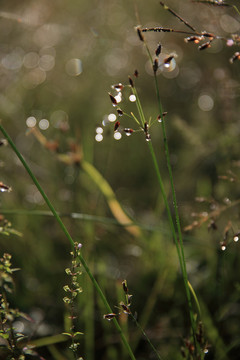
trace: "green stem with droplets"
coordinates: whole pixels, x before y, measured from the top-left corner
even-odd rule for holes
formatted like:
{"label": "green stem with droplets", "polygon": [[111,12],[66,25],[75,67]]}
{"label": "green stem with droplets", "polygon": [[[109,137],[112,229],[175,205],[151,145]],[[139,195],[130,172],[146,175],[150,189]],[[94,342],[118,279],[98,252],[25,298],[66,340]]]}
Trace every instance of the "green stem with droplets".
{"label": "green stem with droplets", "polygon": [[[21,154],[13,141],[4,128],[0,122],[0,129],[3,134],[7,140],[9,144],[19,159],[32,180],[35,185],[41,194],[44,200],[54,216],[65,235],[74,249],[74,241],[71,236],[51,202],[36,178],[25,160]],[[92,282],[96,290],[103,302],[108,312],[111,313],[113,312],[97,281],[90,270],[81,253],[78,257],[81,263]],[[126,338],[122,331],[122,330],[116,318],[114,317],[113,322],[120,335],[123,342],[127,350],[129,355],[132,360],[136,360],[136,359]]]}

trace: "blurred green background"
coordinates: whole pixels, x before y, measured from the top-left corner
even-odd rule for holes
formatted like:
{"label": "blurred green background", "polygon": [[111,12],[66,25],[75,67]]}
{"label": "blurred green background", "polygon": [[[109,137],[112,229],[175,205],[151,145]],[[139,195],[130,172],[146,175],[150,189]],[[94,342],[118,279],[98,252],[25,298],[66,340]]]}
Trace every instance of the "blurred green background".
{"label": "blurred green background", "polygon": [[[75,212],[114,219],[104,195],[81,166],[82,159],[93,164],[111,186],[124,210],[142,227],[141,236],[134,237],[123,227],[103,221],[81,220],[64,217],[64,221],[74,239],[83,243],[83,254],[107,296],[112,307],[118,304],[121,294],[121,280],[127,279],[130,291],[133,295],[133,308],[144,325],[148,335],[161,354],[169,359],[181,359],[180,349],[190,332],[186,300],[176,255],[156,177],[143,133],[135,133],[118,141],[113,139],[113,124],[105,125],[102,142],[95,141],[96,129],[110,113],[115,113],[107,93],[114,93],[111,85],[119,83],[128,84],[128,76],[138,69],[139,77],[134,80],[147,118],[157,118],[158,112],[153,77],[146,52],[134,28],[137,24],[146,27],[160,26],[188,31],[185,25],[161,7],[158,1],[62,0],[50,1],[13,1],[0,2],[0,119],[58,211],[65,215]],[[148,33],[144,35],[153,56],[158,43],[162,44],[162,54],[175,56],[173,69],[158,71],[161,98],[164,110],[169,113],[165,118],[182,227],[192,224],[198,214],[208,220],[201,226],[183,234],[190,281],[200,299],[207,338],[210,345],[208,359],[238,359],[240,347],[239,334],[240,306],[239,245],[233,241],[234,234],[239,233],[239,189],[240,143],[239,61],[228,62],[239,47],[226,45],[226,40],[215,40],[209,49],[198,51],[198,45],[184,42],[184,35],[173,33]],[[70,247],[53,217],[36,215],[37,210],[48,210],[37,190],[9,147],[0,147],[1,182],[12,187],[11,193],[0,193],[1,211],[23,237],[0,235],[0,250],[13,254],[13,265],[21,269],[16,275],[16,292],[11,300],[13,305],[32,316],[35,322],[23,324],[25,334],[38,338],[63,332],[67,311],[62,300],[65,295],[62,287],[68,282],[64,269],[70,264]],[[128,359],[112,324],[102,319],[105,310],[84,272],[80,279],[83,289],[78,300],[78,330],[82,332],[80,354],[86,359]],[[199,31],[208,31],[230,40],[240,29],[240,17],[233,7],[213,6],[173,0],[166,3]],[[127,325],[124,317],[121,322],[126,329],[138,359],[154,358],[150,348],[131,323]],[[160,125],[156,123],[150,130],[168,194],[170,188]],[[72,359],[66,343],[39,348],[39,353],[47,359]],[[128,101],[129,89],[123,89],[124,99],[120,106],[124,111],[137,113],[134,103]],[[80,163],[69,165],[59,160],[59,153],[70,159],[76,147],[80,154]],[[49,142],[45,148],[31,132],[31,127],[36,121],[36,127]],[[124,116],[120,120],[124,127],[136,127],[133,121]],[[209,200],[201,203],[195,201],[195,197],[203,197]],[[227,247],[225,251],[220,250],[225,239]],[[57,143],[58,153],[52,151]],[[238,1],[228,2],[238,6]]]}

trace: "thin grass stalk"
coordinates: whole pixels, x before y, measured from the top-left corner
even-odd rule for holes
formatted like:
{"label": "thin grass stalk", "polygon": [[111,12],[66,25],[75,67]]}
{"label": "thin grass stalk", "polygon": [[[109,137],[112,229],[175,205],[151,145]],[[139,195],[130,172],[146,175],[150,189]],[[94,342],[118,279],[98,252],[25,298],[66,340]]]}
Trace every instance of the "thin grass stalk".
{"label": "thin grass stalk", "polygon": [[165,124],[162,113],[163,114],[158,85],[156,74],[154,74],[155,84],[160,114],[162,121],[161,123],[162,127],[163,136],[165,152],[167,165],[169,176],[170,182],[174,208],[175,214],[175,219],[177,228],[178,238],[180,248],[181,258],[182,268],[181,266],[186,293],[189,309],[190,318],[193,334],[195,344],[196,346],[196,324],[194,318],[192,303],[191,296],[189,288],[189,284],[186,266],[186,262],[185,258],[183,242],[181,226],[176,195],[171,164],[170,159],[168,143],[166,133]]}
{"label": "thin grass stalk", "polygon": [[[195,348],[196,352],[199,346],[196,340],[196,324],[194,318],[191,296],[188,284],[189,284],[186,267],[182,237],[176,197],[170,161],[169,151],[168,147],[165,127],[162,120],[163,128],[163,132],[165,149],[171,185],[171,189],[173,194],[174,204],[175,213],[177,226],[178,236],[177,235],[173,219],[164,186],[160,171],[152,143],[151,141],[147,141],[152,158],[158,181],[163,198],[166,209],[171,230],[174,240],[179,260],[180,266],[182,272],[184,284],[188,305],[190,320]],[[145,122],[145,118],[139,97],[137,91],[135,87],[132,88],[134,94],[136,97],[136,104],[141,122],[144,124]],[[157,85],[157,90],[158,98],[160,106],[160,116],[163,118],[158,86]],[[148,51],[149,55],[150,55],[149,49]],[[146,46],[147,50],[149,48]]]}
{"label": "thin grass stalk", "polygon": [[[74,248],[74,241],[71,236],[54,207],[33,173],[25,160],[21,154],[13,141],[0,122],[0,129],[3,134],[7,140],[9,144],[17,156],[27,172],[35,185],[39,191],[50,210],[69,241],[72,247]],[[78,257],[87,274],[91,280],[98,294],[102,300],[108,312],[111,313],[113,312],[97,281],[90,270],[86,262],[81,254]],[[116,318],[114,317],[113,322],[120,335],[123,342],[127,350],[129,355],[132,360],[136,360],[136,359],[126,338]]]}
{"label": "thin grass stalk", "polygon": [[160,355],[156,348],[154,346],[144,330],[132,314],[131,313],[131,317],[135,324],[139,329],[146,339],[148,343],[159,360],[163,360],[163,359]]}
{"label": "thin grass stalk", "polygon": [[[172,195],[175,214],[175,219],[177,228],[178,238],[177,237],[175,228],[169,206],[164,189],[159,168],[154,150],[151,141],[148,143],[154,164],[155,169],[164,200],[167,211],[170,224],[176,247],[183,277],[184,285],[188,304],[190,320],[192,329],[195,350],[199,347],[196,338],[196,323],[194,319],[193,308],[192,303],[186,266],[181,227],[177,201],[175,189],[171,164],[168,144],[162,107],[160,96],[159,87],[156,74],[156,71],[153,71],[156,92],[160,115],[162,122],[161,121],[164,144],[167,166],[169,174]],[[144,39],[144,43],[149,59],[153,65],[153,60],[149,49]]]}
{"label": "thin grass stalk", "polygon": [[166,209],[171,230],[173,236],[177,251],[180,264],[181,270],[183,270],[182,256],[181,255],[178,240],[176,233],[176,232],[173,219],[169,205],[162,178],[159,168],[155,152],[151,141],[149,141],[148,144],[152,159],[154,164],[154,168],[157,176],[158,181],[162,195],[163,199]]}

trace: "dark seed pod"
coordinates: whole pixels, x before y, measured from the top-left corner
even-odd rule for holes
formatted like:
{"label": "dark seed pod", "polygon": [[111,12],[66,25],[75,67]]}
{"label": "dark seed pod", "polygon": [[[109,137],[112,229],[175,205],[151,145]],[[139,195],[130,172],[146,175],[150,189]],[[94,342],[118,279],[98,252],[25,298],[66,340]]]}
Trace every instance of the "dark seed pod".
{"label": "dark seed pod", "polygon": [[137,32],[137,33],[141,42],[142,40],[144,43],[144,38],[142,34],[142,32],[140,28],[140,26],[139,26],[136,28]]}
{"label": "dark seed pod", "polygon": [[110,93],[108,93],[113,106],[116,106],[117,105],[117,101],[114,96]]}
{"label": "dark seed pod", "polygon": [[154,73],[156,73],[158,69],[159,64],[158,63],[158,59],[156,58],[153,63],[153,69]]}
{"label": "dark seed pod", "polygon": [[112,88],[116,90],[117,91],[121,91],[124,87],[124,85],[120,83],[112,85]]}
{"label": "dark seed pod", "polygon": [[123,111],[119,108],[118,110],[117,108],[117,112],[119,116],[122,116],[123,115]]}
{"label": "dark seed pod", "polygon": [[128,136],[132,134],[134,130],[130,128],[124,128],[124,130],[123,131],[127,134],[125,135],[129,135]]}
{"label": "dark seed pod", "polygon": [[122,283],[123,289],[123,290],[127,295],[128,291],[127,282],[125,279]]}
{"label": "dark seed pod", "polygon": [[240,60],[240,52],[235,52],[233,56],[231,57],[229,61],[231,62],[229,63],[232,63],[237,60]]}
{"label": "dark seed pod", "polygon": [[110,314],[105,314],[103,317],[104,319],[111,320],[115,317],[116,317],[116,314],[114,313],[108,313]]}
{"label": "dark seed pod", "polygon": [[188,37],[184,39],[186,43],[187,41],[187,43],[189,42],[193,42],[197,44],[204,38],[200,36],[191,36],[189,37]]}
{"label": "dark seed pod", "polygon": [[125,305],[121,300],[120,305],[122,309],[125,314],[130,314],[131,312],[127,305]]}
{"label": "dark seed pod", "polygon": [[159,43],[155,51],[156,56],[159,56],[161,52],[161,47],[163,46]]}
{"label": "dark seed pod", "polygon": [[207,37],[213,39],[214,38],[214,34],[206,32],[207,31],[204,31],[200,33],[205,37]]}
{"label": "dark seed pod", "polygon": [[170,56],[164,59],[164,64],[169,64],[174,57],[175,56],[171,55]]}
{"label": "dark seed pod", "polygon": [[12,190],[11,187],[1,182],[0,183],[0,191],[3,192],[10,192]]}
{"label": "dark seed pod", "polygon": [[146,133],[148,133],[149,126],[147,122],[145,122],[144,127],[145,134]]}
{"label": "dark seed pod", "polygon": [[147,142],[151,141],[151,137],[149,133],[147,134],[146,135],[146,140]]}
{"label": "dark seed pod", "polygon": [[0,146],[6,146],[8,143],[6,139],[0,139]]}
{"label": "dark seed pod", "polygon": [[137,69],[134,71],[134,76],[137,78],[139,75],[139,73]]}
{"label": "dark seed pod", "polygon": [[199,46],[198,48],[200,51],[211,47],[211,43],[210,42],[206,42],[208,43],[205,43]]}
{"label": "dark seed pod", "polygon": [[134,84],[132,79],[129,75],[128,79],[129,77],[129,83],[132,88],[134,87]]}
{"label": "dark seed pod", "polygon": [[212,229],[213,230],[217,230],[217,226],[214,220],[212,219],[208,225],[208,230]]}
{"label": "dark seed pod", "polygon": [[120,125],[120,122],[118,121],[116,121],[114,125],[114,131],[117,131]]}
{"label": "dark seed pod", "polygon": [[162,122],[163,118],[167,115],[167,112],[163,112],[162,114],[162,118],[161,115],[157,115],[159,116],[157,118],[158,122]]}

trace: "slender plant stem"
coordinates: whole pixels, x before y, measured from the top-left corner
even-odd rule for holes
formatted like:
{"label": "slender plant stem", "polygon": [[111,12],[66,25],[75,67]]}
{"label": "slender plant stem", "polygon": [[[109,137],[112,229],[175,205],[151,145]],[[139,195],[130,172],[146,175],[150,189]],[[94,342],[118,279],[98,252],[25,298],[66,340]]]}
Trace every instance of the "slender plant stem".
{"label": "slender plant stem", "polygon": [[159,92],[159,88],[157,80],[156,73],[154,73],[155,84],[160,114],[161,119],[162,117],[162,123],[161,121],[163,136],[164,144],[167,166],[169,175],[174,208],[176,224],[180,249],[181,254],[179,258],[180,262],[182,265],[181,267],[186,293],[189,309],[190,318],[193,334],[194,341],[196,346],[196,324],[194,318],[191,296],[189,288],[189,283],[187,273],[183,242],[181,226],[176,195],[171,164],[168,143],[166,134],[165,123],[163,117],[163,113],[161,101]]}
{"label": "slender plant stem", "polygon": [[[167,139],[164,119],[157,78],[156,71],[153,71],[154,75],[155,86],[160,115],[161,119],[165,153],[166,157],[167,166],[169,174],[172,195],[175,214],[175,218],[177,230],[177,234],[175,227],[173,219],[166,194],[161,176],[160,170],[158,164],[154,150],[151,141],[148,142],[149,148],[151,154],[158,180],[160,188],[163,198],[167,212],[170,226],[176,247],[180,265],[183,277],[184,284],[188,305],[190,319],[194,343],[196,352],[199,346],[196,340],[196,323],[194,317],[191,296],[186,266],[182,235],[180,220],[178,209],[176,194],[174,184],[169,151],[168,143]],[[149,58],[153,65],[153,59],[151,55],[150,51],[145,40],[143,39],[144,44]],[[142,115],[139,113],[140,117]]]}
{"label": "slender plant stem", "polygon": [[[34,183],[41,194],[44,200],[54,216],[70,243],[73,248],[74,246],[74,241],[71,236],[51,202],[36,178],[25,160],[21,154],[13,141],[7,132],[4,128],[0,122],[0,129],[3,134],[7,140],[9,144],[19,159]],[[113,312],[109,304],[98,283],[89,268],[82,255],[80,254],[78,257],[83,266],[85,270],[92,282],[96,290],[103,302],[108,312],[111,313]],[[131,359],[136,360],[136,359],[126,338],[117,320],[114,318],[113,320],[114,324],[117,329],[126,348]]]}
{"label": "slender plant stem", "polygon": [[162,360],[163,359],[160,355],[157,350],[154,346],[150,340],[148,336],[144,330],[132,314],[131,312],[131,317],[135,324],[139,329],[146,339],[152,349],[156,355],[159,360]]}

